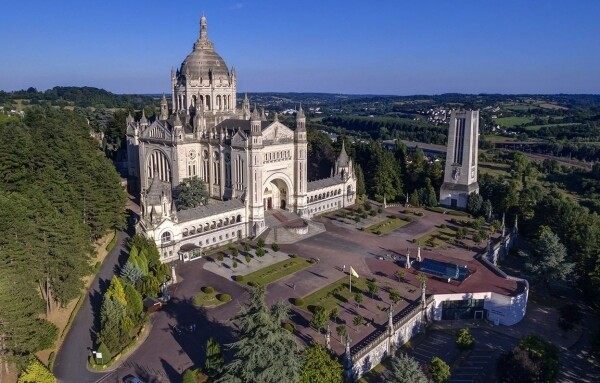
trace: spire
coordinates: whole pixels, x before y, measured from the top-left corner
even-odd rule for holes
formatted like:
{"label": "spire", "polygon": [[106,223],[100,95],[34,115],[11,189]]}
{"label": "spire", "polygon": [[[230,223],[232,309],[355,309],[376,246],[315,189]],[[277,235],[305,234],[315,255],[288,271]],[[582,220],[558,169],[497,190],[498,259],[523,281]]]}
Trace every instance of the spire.
{"label": "spire", "polygon": [[140,120],[140,124],[144,124],[147,125],[148,123],[148,121],[145,115],[145,111],[142,107],[142,116]]}
{"label": "spire", "polygon": [[305,118],[305,115],[303,111],[301,103],[299,104],[299,108],[296,115],[296,119],[301,118]]}
{"label": "spire", "polygon": [[260,116],[262,121],[266,121],[266,117],[264,108],[261,109],[261,114]]}
{"label": "spire", "polygon": [[164,104],[168,103],[167,102],[166,97],[164,92],[163,92],[161,101],[161,105]]}
{"label": "spire", "polygon": [[255,103],[255,105],[251,115],[251,121],[260,121],[261,119],[260,115],[257,107]]}
{"label": "spire", "polygon": [[274,115],[274,120],[272,121],[276,122],[279,122],[278,114],[276,111]]}
{"label": "spire", "polygon": [[348,155],[345,149],[345,142],[342,137],[342,147],[340,153],[338,157],[338,161],[337,161],[339,166],[347,166],[349,159]]}
{"label": "spire", "polygon": [[128,124],[133,122],[134,120],[132,116],[130,110],[126,119],[126,123]]}
{"label": "spire", "polygon": [[209,41],[207,33],[207,20],[203,13],[200,19],[200,26],[199,37],[195,44],[194,45],[194,50],[199,49],[214,49],[214,48],[213,44]]}

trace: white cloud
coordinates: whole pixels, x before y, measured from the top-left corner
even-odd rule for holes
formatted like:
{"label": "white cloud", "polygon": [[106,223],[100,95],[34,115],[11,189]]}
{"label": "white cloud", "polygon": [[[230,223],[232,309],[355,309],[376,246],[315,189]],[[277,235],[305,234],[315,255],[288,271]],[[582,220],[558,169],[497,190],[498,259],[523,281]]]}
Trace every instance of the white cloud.
{"label": "white cloud", "polygon": [[243,3],[238,2],[228,7],[228,10],[238,10],[243,8]]}

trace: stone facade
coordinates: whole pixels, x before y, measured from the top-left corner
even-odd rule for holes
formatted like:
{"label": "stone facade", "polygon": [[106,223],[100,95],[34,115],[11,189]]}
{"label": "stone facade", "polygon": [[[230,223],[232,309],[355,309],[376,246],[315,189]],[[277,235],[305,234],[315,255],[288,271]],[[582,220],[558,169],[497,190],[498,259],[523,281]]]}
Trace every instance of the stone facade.
{"label": "stone facade", "polygon": [[466,208],[468,195],[472,193],[479,193],[479,186],[477,180],[478,155],[479,115],[479,111],[458,111],[452,110],[451,115],[449,129],[444,179],[440,191],[440,205],[458,208]]}
{"label": "stone facade", "polygon": [[[272,120],[267,120],[265,113],[256,107],[251,111],[249,98],[244,97],[239,110],[236,106],[236,69],[229,69],[208,38],[206,17],[200,19],[200,33],[191,53],[186,57],[179,69],[171,71],[171,108],[165,96],[161,99],[159,115],[148,118],[143,114],[140,120],[135,121],[130,115],[127,119],[127,140],[129,177],[137,182],[136,189],[140,190],[141,214],[138,230],[146,236],[154,238],[161,251],[164,262],[180,259],[189,259],[208,247],[217,246],[243,238],[258,236],[267,229],[264,216],[267,209],[282,209],[291,211],[306,219],[316,214],[354,204],[356,187],[356,180],[352,161],[343,147],[330,178],[308,183],[307,174],[308,151],[307,144],[306,119],[301,106],[297,112],[294,130],[280,122],[276,113]],[[208,206],[178,212],[172,197],[172,190],[184,180],[196,176],[206,183],[211,200]]]}

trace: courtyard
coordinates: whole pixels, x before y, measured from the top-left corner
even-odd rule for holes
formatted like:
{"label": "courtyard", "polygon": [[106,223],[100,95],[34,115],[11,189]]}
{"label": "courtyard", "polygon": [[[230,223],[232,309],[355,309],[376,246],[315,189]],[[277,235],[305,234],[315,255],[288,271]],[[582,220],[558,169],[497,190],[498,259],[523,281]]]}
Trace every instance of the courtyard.
{"label": "courtyard", "polygon": [[[300,343],[307,344],[314,341],[325,345],[325,333],[309,326],[316,305],[329,310],[337,307],[338,315],[328,321],[331,331],[331,349],[338,354],[343,354],[344,346],[336,328],[343,325],[353,344],[357,344],[376,329],[386,326],[391,299],[390,292],[398,293],[400,298],[393,307],[395,314],[421,297],[416,269],[404,269],[400,260],[405,259],[407,253],[416,258],[417,246],[414,240],[429,233],[441,225],[448,225],[452,216],[442,213],[398,207],[390,207],[359,222],[324,216],[314,219],[324,225],[325,231],[294,243],[281,244],[277,252],[272,251],[270,242],[265,245],[268,253],[245,264],[238,265],[235,271],[211,259],[202,259],[177,265],[178,283],[171,287],[172,299],[161,312],[154,314],[151,319],[152,329],[147,339],[106,381],[116,381],[127,374],[132,373],[156,382],[179,381],[179,376],[187,367],[203,365],[204,347],[209,337],[216,337],[222,345],[235,339],[232,320],[248,297],[248,281],[266,285],[266,299],[268,305],[282,300],[289,306],[291,320]],[[425,257],[468,265],[473,274],[464,283],[450,283],[430,278],[427,284],[427,293],[444,292],[462,292],[488,288],[491,272],[472,258],[485,246],[467,242],[456,245],[451,241],[441,248],[421,247],[421,255]],[[212,308],[194,306],[194,298],[207,285],[220,293],[230,295],[232,300]],[[411,220],[384,234],[373,234],[360,229],[385,222],[391,216],[408,216]],[[514,283],[498,280],[491,289],[507,294],[516,287]],[[196,323],[196,332],[175,335],[171,330],[173,326],[188,326]],[[359,278],[352,278],[353,290],[351,294],[348,290],[350,266],[358,273]],[[235,274],[244,274],[244,280],[236,282],[232,279]],[[356,299],[356,294],[360,289],[362,297],[359,305]],[[368,284],[375,284],[376,288],[369,290]],[[416,210],[420,215],[412,214]]]}

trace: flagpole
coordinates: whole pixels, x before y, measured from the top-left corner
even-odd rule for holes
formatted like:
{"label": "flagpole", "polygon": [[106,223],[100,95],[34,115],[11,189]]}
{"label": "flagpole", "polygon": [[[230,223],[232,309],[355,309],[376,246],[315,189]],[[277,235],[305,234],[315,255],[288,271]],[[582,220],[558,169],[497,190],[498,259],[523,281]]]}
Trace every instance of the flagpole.
{"label": "flagpole", "polygon": [[352,285],[351,283],[352,279],[352,274],[351,270],[349,274],[350,280],[349,286],[350,290],[350,294],[352,291],[351,289]]}

